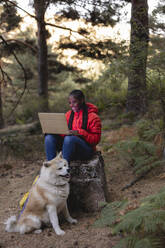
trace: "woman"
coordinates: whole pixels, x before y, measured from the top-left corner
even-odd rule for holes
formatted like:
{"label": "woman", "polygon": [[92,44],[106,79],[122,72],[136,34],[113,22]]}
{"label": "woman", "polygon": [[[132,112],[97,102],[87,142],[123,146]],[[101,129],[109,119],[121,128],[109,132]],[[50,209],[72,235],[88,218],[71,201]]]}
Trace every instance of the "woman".
{"label": "woman", "polygon": [[66,159],[69,164],[71,160],[87,160],[91,158],[96,150],[96,146],[99,142],[101,137],[101,123],[100,119],[97,114],[98,110],[96,106],[90,103],[85,103],[85,96],[81,90],[73,90],[69,95],[69,103],[71,110],[66,113],[66,117],[69,129],[70,135],[65,135],[67,136],[62,135],[46,134],[45,137],[45,148],[47,160],[53,159],[56,155],[56,151],[62,150],[62,154],[64,159]]}

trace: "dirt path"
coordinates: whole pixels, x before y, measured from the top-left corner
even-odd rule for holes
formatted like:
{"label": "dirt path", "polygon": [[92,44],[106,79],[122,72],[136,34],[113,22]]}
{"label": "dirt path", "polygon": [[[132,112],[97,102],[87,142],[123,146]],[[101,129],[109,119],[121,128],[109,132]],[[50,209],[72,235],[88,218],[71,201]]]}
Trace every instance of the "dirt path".
{"label": "dirt path", "polygon": [[74,225],[71,225],[65,222],[61,223],[61,227],[65,230],[66,234],[62,237],[57,236],[54,232],[52,228],[47,228],[43,230],[42,234],[30,234],[22,235],[15,233],[6,233],[5,230],[4,221],[10,216],[15,214],[17,215],[20,210],[18,204],[24,192],[29,189],[42,164],[42,161],[37,161],[34,163],[26,161],[21,161],[19,160],[14,162],[14,164],[9,163],[1,165],[0,176],[0,242],[0,248],[27,248],[31,247],[36,248],[70,248],[75,247],[88,248],[86,247],[94,248],[98,247],[99,248],[111,248],[114,244],[116,238],[110,238],[111,236],[109,228],[102,228],[102,229],[93,227],[93,224],[97,218],[97,214],[79,213],[75,213],[74,216],[78,219],[78,224]]}
{"label": "dirt path", "polygon": [[[40,156],[38,153],[37,157],[40,157],[40,160],[34,159],[10,159],[7,161],[0,161],[0,237],[0,248],[30,248],[28,247],[37,248],[112,248],[117,241],[119,237],[113,237],[109,228],[108,227],[102,228],[95,228],[93,225],[100,213],[76,213],[72,216],[78,219],[78,224],[72,225],[65,222],[61,222],[61,227],[66,233],[64,236],[60,237],[55,234],[52,228],[47,228],[43,230],[42,234],[29,234],[23,235],[5,232],[4,221],[10,216],[14,214],[18,214],[20,210],[18,204],[22,196],[30,187],[35,177],[38,173],[44,159],[43,152]],[[132,187],[124,191],[120,190],[133,179],[132,172],[128,166],[124,167],[118,157],[114,154],[108,152],[103,154],[105,160],[106,168],[105,166],[110,201],[120,200],[124,198],[132,201],[136,201],[150,194],[158,192],[159,189],[164,186],[163,170],[159,175],[153,173],[137,183]]]}

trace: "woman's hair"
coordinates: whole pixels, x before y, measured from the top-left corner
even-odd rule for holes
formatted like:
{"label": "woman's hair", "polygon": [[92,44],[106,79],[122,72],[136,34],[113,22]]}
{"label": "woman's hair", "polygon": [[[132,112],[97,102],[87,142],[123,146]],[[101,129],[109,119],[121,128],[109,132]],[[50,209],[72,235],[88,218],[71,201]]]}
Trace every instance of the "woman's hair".
{"label": "woman's hair", "polygon": [[[69,97],[71,96],[78,100],[84,100],[82,101],[82,105],[81,107],[83,110],[82,127],[81,128],[85,130],[87,130],[88,116],[88,108],[85,102],[85,98],[84,93],[80,90],[76,90],[78,89],[74,90],[71,93],[70,91]],[[70,116],[68,126],[70,130],[72,129],[72,125],[74,117],[74,113],[72,109]]]}
{"label": "woman's hair", "polygon": [[73,96],[75,98],[79,100],[83,100],[84,103],[85,101],[85,97],[84,93],[80,90],[74,89],[76,90],[71,91],[69,95],[69,96]]}

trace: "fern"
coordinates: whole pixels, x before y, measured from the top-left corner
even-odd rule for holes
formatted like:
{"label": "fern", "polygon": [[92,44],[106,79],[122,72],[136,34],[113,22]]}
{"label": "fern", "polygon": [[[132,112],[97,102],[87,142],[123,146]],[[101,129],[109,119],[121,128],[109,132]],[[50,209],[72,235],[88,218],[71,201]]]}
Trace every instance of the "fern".
{"label": "fern", "polygon": [[146,204],[148,205],[145,205],[139,207],[139,208],[130,212],[125,215],[124,216],[121,222],[115,227],[114,232],[114,233],[118,233],[122,231],[123,231],[126,233],[136,234],[139,233],[153,233],[157,231],[158,229],[159,228],[164,231],[165,231],[165,211],[161,209],[156,209],[152,207],[154,206]]}
{"label": "fern", "polygon": [[151,204],[156,208],[165,208],[165,187],[163,187],[159,192],[159,193],[149,196],[142,200],[142,205],[145,204]]}
{"label": "fern", "polygon": [[136,236],[132,236],[134,235],[131,236],[121,240],[118,244],[113,247],[116,248],[133,248],[131,247],[138,248],[151,248],[152,246],[152,244],[150,240],[146,238],[139,240],[140,239]]}
{"label": "fern", "polygon": [[161,132],[162,128],[162,126],[160,122],[160,121],[159,119],[159,123],[155,121],[152,121],[148,119],[140,119],[136,124],[136,126],[138,130],[138,134],[141,140],[150,141],[152,141],[157,134]]}
{"label": "fern", "polygon": [[161,159],[160,161],[156,154],[156,146],[152,143],[147,141],[143,141],[136,138],[131,140],[119,142],[115,147],[118,151],[122,157],[124,159],[131,165],[133,166],[133,170],[135,174],[140,175],[141,175],[147,172],[156,167],[161,165],[163,162]]}
{"label": "fern", "polygon": [[115,222],[116,224],[116,222],[118,218],[118,212],[125,208],[127,206],[128,202],[125,200],[121,201],[116,201],[111,203],[107,203],[105,207],[103,209],[101,213],[101,215],[99,219],[95,222],[94,226],[99,227],[97,226],[101,227],[106,226],[112,226]]}
{"label": "fern", "polygon": [[114,246],[114,248],[164,248],[165,240],[165,234],[164,236],[165,230],[165,187],[159,191],[160,192],[154,195],[147,197],[141,201],[140,206],[133,210],[128,210],[131,208],[128,208],[129,205],[127,201],[116,202],[107,204],[104,209],[103,209],[99,220],[97,220],[97,223],[102,223],[102,225],[106,225],[111,227],[114,235],[122,234],[122,238],[117,245]]}

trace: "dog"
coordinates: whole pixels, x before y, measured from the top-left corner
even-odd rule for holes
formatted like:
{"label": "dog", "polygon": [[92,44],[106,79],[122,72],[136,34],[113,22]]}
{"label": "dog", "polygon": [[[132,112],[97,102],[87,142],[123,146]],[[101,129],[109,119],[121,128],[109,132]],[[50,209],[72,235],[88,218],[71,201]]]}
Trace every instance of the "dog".
{"label": "dog", "polygon": [[52,224],[54,230],[57,235],[63,235],[66,233],[60,228],[59,223],[58,215],[61,211],[64,215],[64,216],[69,223],[77,223],[77,220],[72,218],[69,213],[67,205],[67,200],[69,193],[69,188],[70,170],[68,164],[66,160],[62,158],[62,154],[60,152],[55,158],[50,161],[44,162],[40,172],[39,178],[35,184],[32,187],[30,191],[28,200],[24,210],[20,217],[12,216],[5,222],[7,232],[18,232],[21,234],[29,233],[34,231],[36,233],[41,233],[43,224]]}

